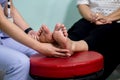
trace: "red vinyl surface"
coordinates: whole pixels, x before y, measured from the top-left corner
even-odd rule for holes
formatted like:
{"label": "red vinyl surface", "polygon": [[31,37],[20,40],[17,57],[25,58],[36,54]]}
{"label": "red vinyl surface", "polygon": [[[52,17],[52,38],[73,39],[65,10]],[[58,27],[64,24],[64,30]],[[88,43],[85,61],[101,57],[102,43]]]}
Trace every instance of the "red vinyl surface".
{"label": "red vinyl surface", "polygon": [[53,78],[67,78],[79,76],[83,76],[97,72],[103,69],[104,64],[103,61],[103,56],[99,53],[92,51],[87,51],[85,52],[78,52],[71,56],[72,57],[62,58],[49,58],[38,54],[36,55],[31,56],[30,61],[30,74],[40,77]]}

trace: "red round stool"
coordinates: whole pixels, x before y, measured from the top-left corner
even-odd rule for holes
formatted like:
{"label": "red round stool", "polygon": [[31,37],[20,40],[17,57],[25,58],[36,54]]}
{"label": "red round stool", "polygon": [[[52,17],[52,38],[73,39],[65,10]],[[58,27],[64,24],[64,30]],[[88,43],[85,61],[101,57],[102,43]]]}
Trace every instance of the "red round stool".
{"label": "red round stool", "polygon": [[[103,61],[103,57],[100,53],[92,51],[84,51],[86,52],[81,52],[73,53],[75,54],[70,57],[64,58],[51,58],[43,56],[44,55],[37,54],[30,57],[30,73],[32,76],[33,77],[37,79],[38,80],[47,79],[51,80],[50,79],[54,80],[53,79],[59,80],[57,79],[72,79],[79,78],[79,80],[95,80],[90,78],[96,78],[100,77],[101,74],[102,76],[104,65]],[[91,79],[88,79],[89,78]]]}

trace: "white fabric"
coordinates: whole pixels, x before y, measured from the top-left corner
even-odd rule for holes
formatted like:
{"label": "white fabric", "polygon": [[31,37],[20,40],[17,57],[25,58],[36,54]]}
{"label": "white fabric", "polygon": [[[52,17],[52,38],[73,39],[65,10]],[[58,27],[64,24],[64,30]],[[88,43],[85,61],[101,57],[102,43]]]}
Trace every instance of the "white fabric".
{"label": "white fabric", "polygon": [[82,4],[88,4],[90,7],[92,11],[96,13],[97,12],[98,13],[102,13],[103,15],[107,15],[120,8],[120,0],[77,0],[77,5]]}

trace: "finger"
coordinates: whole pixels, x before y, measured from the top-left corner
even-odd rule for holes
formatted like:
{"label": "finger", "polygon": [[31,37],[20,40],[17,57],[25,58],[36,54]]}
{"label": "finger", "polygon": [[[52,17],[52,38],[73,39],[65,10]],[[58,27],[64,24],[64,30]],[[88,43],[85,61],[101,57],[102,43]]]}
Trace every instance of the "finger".
{"label": "finger", "polygon": [[31,37],[34,39],[36,39],[35,35],[32,34]]}
{"label": "finger", "polygon": [[31,33],[31,37],[36,40],[37,40],[37,34],[35,33]]}
{"label": "finger", "polygon": [[63,54],[55,54],[54,57],[66,57],[66,55],[65,54],[61,55]]}
{"label": "finger", "polygon": [[39,29],[37,34],[40,36],[42,32],[42,28]]}
{"label": "finger", "polygon": [[36,36],[36,38],[39,42],[39,36]]}
{"label": "finger", "polygon": [[68,55],[63,53],[56,52],[54,55],[54,57],[68,57]]}
{"label": "finger", "polygon": [[95,14],[97,18],[99,15],[98,13]]}
{"label": "finger", "polygon": [[91,15],[91,23],[95,22],[95,14],[93,12]]}
{"label": "finger", "polygon": [[34,36],[34,39],[37,40],[37,36]]}
{"label": "finger", "polygon": [[64,53],[68,53],[71,52],[67,49],[58,49],[57,47],[56,51],[59,52]]}

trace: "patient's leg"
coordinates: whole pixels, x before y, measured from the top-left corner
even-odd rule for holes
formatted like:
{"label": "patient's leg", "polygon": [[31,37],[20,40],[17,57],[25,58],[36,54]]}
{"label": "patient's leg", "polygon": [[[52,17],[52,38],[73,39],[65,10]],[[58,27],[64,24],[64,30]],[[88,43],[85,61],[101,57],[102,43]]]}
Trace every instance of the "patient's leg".
{"label": "patient's leg", "polygon": [[68,56],[71,56],[73,53],[83,51],[87,51],[88,50],[88,46],[86,42],[83,40],[78,41],[74,41],[70,40],[67,36],[67,31],[64,26],[64,25],[59,26],[61,25],[59,24],[57,24],[53,33],[53,37],[56,42],[57,44],[58,42],[58,45],[62,48],[69,49],[70,51],[70,53],[68,53]]}

